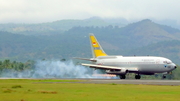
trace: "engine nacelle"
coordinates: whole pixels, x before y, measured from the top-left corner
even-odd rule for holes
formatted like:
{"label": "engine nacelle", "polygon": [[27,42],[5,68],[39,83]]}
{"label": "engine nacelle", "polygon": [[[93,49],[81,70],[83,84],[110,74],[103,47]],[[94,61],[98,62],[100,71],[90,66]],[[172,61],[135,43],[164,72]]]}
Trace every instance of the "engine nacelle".
{"label": "engine nacelle", "polygon": [[117,69],[110,70],[106,70],[106,73],[109,74],[124,75],[129,71],[127,69],[123,68],[121,70]]}

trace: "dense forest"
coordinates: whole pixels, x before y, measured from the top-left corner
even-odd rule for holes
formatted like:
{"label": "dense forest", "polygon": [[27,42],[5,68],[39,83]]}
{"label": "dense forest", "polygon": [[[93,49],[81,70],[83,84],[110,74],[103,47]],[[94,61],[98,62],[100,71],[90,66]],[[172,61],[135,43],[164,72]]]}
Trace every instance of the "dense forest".
{"label": "dense forest", "polygon": [[30,60],[26,62],[21,62],[6,60],[2,61],[0,61],[0,71],[2,72],[4,70],[9,69],[13,69],[17,71],[21,71],[27,69],[33,68],[35,62],[34,61],[30,61]]}

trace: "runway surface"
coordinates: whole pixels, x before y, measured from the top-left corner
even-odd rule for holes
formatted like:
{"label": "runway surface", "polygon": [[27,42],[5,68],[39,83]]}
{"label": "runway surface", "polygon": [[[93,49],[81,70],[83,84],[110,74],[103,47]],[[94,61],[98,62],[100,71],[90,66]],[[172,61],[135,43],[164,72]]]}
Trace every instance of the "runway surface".
{"label": "runway surface", "polygon": [[83,83],[88,83],[103,84],[113,84],[111,83],[116,84],[136,84],[141,85],[139,84],[146,85],[178,85],[176,86],[180,85],[180,80],[121,80],[115,79],[117,80],[107,79],[93,79],[89,80],[86,80],[88,81]]}
{"label": "runway surface", "polygon": [[[63,80],[80,80],[77,82],[41,82],[44,83],[86,83],[101,84],[135,84],[142,85],[140,84],[145,85],[166,85],[179,86],[180,84],[180,80],[143,80],[127,79],[123,80],[119,79],[98,79],[90,78],[92,79],[88,78],[90,79],[82,78],[74,78],[76,79],[68,78],[69,79],[65,78],[64,79],[58,78],[42,78],[42,80],[48,79]],[[1,79],[34,79],[34,78],[0,78]],[[40,78],[36,78],[35,79],[39,79]]]}
{"label": "runway surface", "polygon": [[[118,79],[83,79],[79,78],[81,79],[69,79],[66,80],[77,80],[81,80],[77,82],[55,82],[58,83],[83,83],[87,84],[85,83],[100,84],[133,84],[142,85],[140,84],[145,85],[164,85],[179,86],[180,84],[180,80],[140,80],[128,79],[124,80]],[[66,79],[61,79],[65,81]]]}

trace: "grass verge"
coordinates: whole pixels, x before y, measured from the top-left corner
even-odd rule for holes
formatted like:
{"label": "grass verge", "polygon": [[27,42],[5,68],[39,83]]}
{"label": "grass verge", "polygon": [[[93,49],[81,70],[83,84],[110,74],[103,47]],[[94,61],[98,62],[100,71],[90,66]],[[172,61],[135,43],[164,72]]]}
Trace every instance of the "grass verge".
{"label": "grass verge", "polygon": [[[178,101],[180,98],[180,86],[169,86],[147,85],[129,85],[113,84],[115,83],[109,84],[88,84],[74,83],[72,83],[77,81],[75,80],[70,81],[68,80],[37,80],[30,80],[18,79],[15,79],[11,80],[0,80],[0,101],[115,101],[119,100],[124,101],[159,101]],[[35,82],[73,82],[71,83],[33,83]]]}

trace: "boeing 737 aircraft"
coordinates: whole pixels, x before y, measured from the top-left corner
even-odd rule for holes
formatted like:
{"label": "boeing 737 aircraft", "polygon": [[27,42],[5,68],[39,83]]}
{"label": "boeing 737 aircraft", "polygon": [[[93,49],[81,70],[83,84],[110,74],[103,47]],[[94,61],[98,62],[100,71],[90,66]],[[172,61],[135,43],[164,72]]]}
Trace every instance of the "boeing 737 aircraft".
{"label": "boeing 737 aircraft", "polygon": [[164,75],[167,74],[171,72],[172,70],[176,69],[176,65],[170,60],[166,58],[162,57],[148,56],[127,56],[129,57],[121,56],[110,56],[105,53],[96,38],[93,34],[90,34],[90,41],[93,57],[94,58],[89,59],[83,58],[79,58],[77,59],[87,60],[92,62],[92,64],[86,64],[82,63],[81,65],[91,67],[89,68],[101,69],[105,69],[107,74],[114,74],[120,76],[120,79],[125,79],[127,73],[135,73],[135,79],[140,79],[141,77],[141,75],[153,75],[157,73],[163,73],[163,78],[167,77]]}

